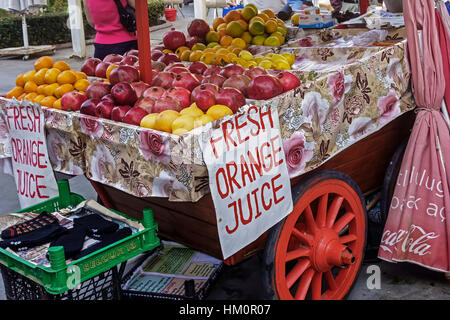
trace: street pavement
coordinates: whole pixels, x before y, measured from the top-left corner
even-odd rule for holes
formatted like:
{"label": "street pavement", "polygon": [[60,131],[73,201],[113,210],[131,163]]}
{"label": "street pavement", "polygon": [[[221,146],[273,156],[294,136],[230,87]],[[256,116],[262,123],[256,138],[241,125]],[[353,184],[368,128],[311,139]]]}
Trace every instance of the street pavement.
{"label": "street pavement", "polygon": [[[363,264],[359,276],[355,282],[354,286],[347,299],[354,300],[450,300],[450,282],[444,278],[444,274],[428,270],[412,264],[404,263],[395,264],[379,261]],[[262,271],[260,257],[256,255],[235,266],[225,268],[219,276],[207,298],[213,300],[228,300],[265,299],[262,281]],[[14,86],[15,78],[18,74],[32,69],[34,60],[39,56],[35,56],[24,62],[20,57],[10,58],[0,58],[0,94],[5,93]],[[20,209],[13,178],[0,172],[0,215],[16,211]],[[183,31],[193,16],[193,6],[183,7],[184,18],[178,17],[177,21],[164,25],[164,29],[153,31],[151,35],[152,46],[161,43],[164,33],[168,31],[171,26]],[[88,199],[96,199],[96,193],[84,176],[78,176],[69,180],[72,191],[80,194]],[[59,46],[52,59],[67,61],[73,69],[80,70],[83,60],[72,56],[72,50],[70,46]],[[5,299],[3,284],[0,276],[0,299]],[[87,45],[87,56],[93,56],[93,45]],[[211,22],[213,18],[213,10],[211,10],[207,19]]]}

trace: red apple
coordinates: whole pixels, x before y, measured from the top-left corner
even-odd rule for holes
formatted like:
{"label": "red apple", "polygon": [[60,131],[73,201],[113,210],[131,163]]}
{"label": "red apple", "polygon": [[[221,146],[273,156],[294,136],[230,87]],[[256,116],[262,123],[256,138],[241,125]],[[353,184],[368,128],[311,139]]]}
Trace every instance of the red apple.
{"label": "red apple", "polygon": [[162,87],[165,89],[167,89],[171,87],[173,82],[175,78],[175,74],[170,72],[162,71],[164,72],[161,72],[153,78],[152,82],[152,86],[157,86]]}
{"label": "red apple", "polygon": [[219,104],[228,106],[233,112],[233,113],[237,112],[240,107],[246,104],[246,102],[245,97],[241,91],[235,88],[228,87],[224,88],[220,88],[219,93],[216,97],[216,103]]}
{"label": "red apple", "polygon": [[123,118],[123,122],[126,123],[134,125],[139,126],[142,119],[143,118],[148,114],[144,109],[140,108],[133,107],[127,112]]}
{"label": "red apple", "polygon": [[154,103],[155,105],[155,99],[147,97],[140,97],[142,98],[138,99],[134,106],[134,108],[140,108],[144,109],[147,113],[153,113]]}
{"label": "red apple", "polygon": [[222,69],[219,74],[227,78],[231,77],[233,75],[238,75],[243,74],[245,70],[242,66],[234,64],[229,64],[222,68]]}
{"label": "red apple", "polygon": [[161,87],[155,86],[149,88],[144,91],[142,96],[145,97],[151,98],[156,100],[163,96],[164,92],[165,94],[165,89]]}
{"label": "red apple", "polygon": [[116,106],[112,109],[111,114],[111,120],[117,121],[119,122],[123,122],[123,118],[127,112],[131,109],[131,107],[126,105],[122,105],[120,106]]}
{"label": "red apple", "polygon": [[170,97],[165,96],[167,97],[162,97],[156,100],[155,103],[153,111],[155,113],[159,113],[165,110],[174,110],[179,112],[182,109],[180,103],[176,100]]}
{"label": "red apple", "polygon": [[290,72],[285,71],[277,74],[276,78],[280,81],[283,87],[283,92],[285,92],[298,87],[301,84],[299,78]]}
{"label": "red apple", "polygon": [[113,96],[110,94],[108,94],[104,96],[101,99],[101,101],[107,101],[113,103],[115,103]]}
{"label": "red apple", "polygon": [[98,103],[96,107],[96,116],[101,118],[110,119],[112,110],[114,107],[114,103],[104,100]]}
{"label": "red apple", "polygon": [[137,98],[136,92],[130,84],[125,82],[121,82],[121,83],[116,84],[112,87],[111,92],[115,102],[120,105],[133,105],[136,101],[138,97]]}
{"label": "red apple", "polygon": [[174,87],[169,89],[164,93],[163,97],[170,97],[176,100],[180,103],[181,108],[186,108],[190,106],[191,95],[190,91],[184,88],[180,87]]}
{"label": "red apple", "polygon": [[139,81],[139,74],[138,70],[134,67],[126,65],[121,65],[111,71],[109,79],[111,84],[114,85],[120,82],[125,82],[130,83]]}
{"label": "red apple", "polygon": [[195,102],[197,106],[201,109],[206,112],[209,107],[216,104],[216,100],[215,98],[217,93],[213,93],[215,92],[206,86],[207,85],[202,84],[194,89],[191,94],[191,103]]}
{"label": "red apple", "polygon": [[135,91],[138,98],[142,96],[143,92],[147,89],[150,88],[150,85],[142,81],[137,81],[139,82],[135,82],[131,83],[131,85]]}
{"label": "red apple", "polygon": [[87,97],[83,94],[74,90],[63,95],[61,99],[61,109],[63,110],[70,111],[68,110],[76,111],[80,110],[82,103],[86,101]]}
{"label": "red apple", "polygon": [[96,110],[97,106],[101,101],[100,99],[94,99],[96,98],[92,99],[89,99],[83,102],[81,106],[80,107],[80,113],[89,115],[93,116],[97,116],[97,114]]}
{"label": "red apple", "polygon": [[117,63],[121,61],[123,58],[123,56],[119,54],[114,54],[114,53],[112,54],[108,54],[103,60],[103,62],[113,63]]}
{"label": "red apple", "polygon": [[90,99],[97,98],[95,99],[100,99],[111,92],[111,85],[103,81],[95,81],[90,84],[87,88],[85,93],[87,98]]}
{"label": "red apple", "polygon": [[174,87],[182,87],[187,89],[191,91],[201,83],[198,80],[192,73],[188,72],[184,72],[177,75],[176,76],[172,83],[173,88]]}
{"label": "red apple", "polygon": [[81,68],[81,72],[83,72],[88,76],[95,76],[95,70],[97,65],[103,61],[97,58],[89,58],[85,60]]}
{"label": "red apple", "polygon": [[95,76],[101,78],[106,78],[106,73],[107,69],[111,64],[112,63],[101,61],[96,67],[95,72]]}

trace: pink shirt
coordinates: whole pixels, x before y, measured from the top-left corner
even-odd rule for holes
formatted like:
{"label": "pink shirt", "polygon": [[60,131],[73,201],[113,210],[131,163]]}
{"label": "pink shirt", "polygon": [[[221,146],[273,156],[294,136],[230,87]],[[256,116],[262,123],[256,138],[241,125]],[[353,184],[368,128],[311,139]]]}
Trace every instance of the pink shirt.
{"label": "pink shirt", "polygon": [[[114,0],[87,0],[87,2],[95,28],[96,32],[95,42],[102,44],[112,44],[136,40],[136,36],[126,30],[120,22],[118,11]],[[128,0],[121,0],[124,7],[126,6]]]}

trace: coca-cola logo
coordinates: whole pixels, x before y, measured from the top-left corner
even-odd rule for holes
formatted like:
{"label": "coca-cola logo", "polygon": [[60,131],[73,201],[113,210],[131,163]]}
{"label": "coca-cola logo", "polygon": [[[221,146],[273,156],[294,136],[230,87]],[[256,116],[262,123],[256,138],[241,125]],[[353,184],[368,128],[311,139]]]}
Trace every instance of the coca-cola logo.
{"label": "coca-cola logo", "polygon": [[421,256],[428,254],[431,254],[431,244],[428,243],[429,240],[437,239],[440,236],[434,232],[427,232],[422,228],[412,224],[408,230],[399,229],[397,232],[392,232],[389,230],[385,230],[382,237],[380,248],[385,251],[392,253],[391,247],[394,250],[398,250],[397,244],[401,243],[400,248],[402,252],[415,254]]}

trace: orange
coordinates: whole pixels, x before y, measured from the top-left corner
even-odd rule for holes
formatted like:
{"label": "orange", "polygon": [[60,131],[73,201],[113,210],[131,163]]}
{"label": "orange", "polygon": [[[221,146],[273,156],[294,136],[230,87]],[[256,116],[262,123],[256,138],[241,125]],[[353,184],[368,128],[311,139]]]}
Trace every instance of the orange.
{"label": "orange", "polygon": [[41,94],[45,95],[45,91],[43,90],[49,85],[45,84],[41,84],[43,85],[39,85],[37,89],[37,93],[40,94]]}
{"label": "orange", "polygon": [[228,24],[226,30],[227,35],[228,35],[234,38],[237,38],[241,36],[245,30],[242,24],[238,21],[233,21],[229,23]]}
{"label": "orange", "polygon": [[189,50],[189,48],[185,46],[182,46],[180,47],[175,50],[175,53],[179,58],[183,52],[187,50]]}
{"label": "orange", "polygon": [[32,93],[27,93],[23,99],[26,100],[31,101],[29,102],[33,102],[36,97],[38,96],[36,92],[30,92]]}
{"label": "orange", "polygon": [[278,26],[277,22],[273,20],[270,20],[265,23],[265,32],[269,34],[271,34],[277,31]]}
{"label": "orange", "polygon": [[17,98],[24,93],[24,89],[22,87],[18,86],[17,86],[12,89],[6,94],[6,98],[10,99],[14,97],[15,98]]}
{"label": "orange", "polygon": [[215,42],[219,42],[220,38],[218,32],[214,31],[209,31],[206,35],[206,42],[209,43]]}
{"label": "orange", "polygon": [[106,71],[106,78],[109,79],[109,76],[112,71],[113,70],[119,66],[115,64],[110,64],[112,65],[109,65]]}
{"label": "orange", "polygon": [[164,49],[163,52],[164,54],[173,53],[174,53],[172,50],[168,49]]}
{"label": "orange", "polygon": [[220,17],[218,17],[214,19],[213,22],[213,29],[216,30],[217,30],[217,27],[223,23],[225,23],[225,22],[224,18]]}
{"label": "orange", "polygon": [[90,84],[90,82],[86,79],[79,79],[81,80],[77,80],[74,85],[74,88],[79,91],[85,91]]}
{"label": "orange", "polygon": [[218,54],[215,59],[218,66],[224,66],[230,63],[231,61],[231,59],[227,56],[229,55],[222,54]]}
{"label": "orange", "polygon": [[284,37],[286,37],[287,33],[287,32],[286,28],[280,26],[277,28],[277,32],[281,33],[283,36]]}
{"label": "orange", "polygon": [[255,4],[250,3],[245,6],[246,7],[252,7],[254,10],[256,15],[257,13],[258,15],[259,10],[258,12],[258,9]]}
{"label": "orange", "polygon": [[214,52],[214,49],[218,46],[219,46],[221,45],[217,42],[211,42],[211,44],[210,42],[205,50],[202,51],[205,52],[207,51],[207,49],[213,49]]}
{"label": "orange", "polygon": [[241,19],[237,21],[243,26],[244,30],[244,31],[248,30],[248,24],[245,20]]}
{"label": "orange", "polygon": [[231,43],[233,39],[232,37],[228,35],[224,35],[224,36],[220,38],[220,45],[222,45],[223,47],[227,47],[232,44]]}
{"label": "orange", "polygon": [[38,103],[42,102],[40,101],[46,97],[46,96],[42,94],[39,95],[38,95],[34,98],[34,102]]}
{"label": "orange", "polygon": [[225,55],[229,53],[229,50],[226,48],[222,48],[218,49],[215,53],[219,55],[219,54],[223,54]]}
{"label": "orange", "polygon": [[191,51],[201,50],[201,51],[205,49],[206,49],[206,45],[202,43],[197,43],[193,45],[191,49]]}
{"label": "orange", "polygon": [[56,100],[55,100],[52,106],[53,108],[61,110],[61,98],[60,98]]}
{"label": "orange", "polygon": [[20,95],[20,96],[16,99],[20,101],[24,99],[27,94],[28,93],[24,93]]}
{"label": "orange", "polygon": [[58,69],[56,68],[52,68],[48,70],[45,75],[45,82],[48,84],[52,84],[57,82],[57,79],[58,75],[62,72]]}
{"label": "orange", "polygon": [[280,40],[280,44],[283,45],[285,41],[285,39],[283,35],[279,32],[275,32],[271,34],[271,36],[275,36]]}
{"label": "orange", "polygon": [[233,47],[231,52],[236,55],[240,55],[239,54],[242,50],[241,48],[237,47]]}
{"label": "orange", "polygon": [[25,83],[24,78],[23,80],[24,73],[22,73],[18,75],[15,82],[16,83],[16,87],[17,86],[23,87]]}
{"label": "orange", "polygon": [[55,91],[59,86],[59,84],[58,83],[54,83],[46,86],[43,90],[43,91],[46,96],[50,96],[54,95]]}
{"label": "orange", "polygon": [[216,55],[215,53],[211,53],[207,52],[208,53],[203,53],[200,59],[200,61],[205,63],[208,64],[216,64]]}
{"label": "orange", "polygon": [[259,21],[263,23],[265,23],[265,21],[263,20],[264,19],[258,16],[256,16],[254,17],[251,19],[250,18],[249,24],[250,24],[255,21]]}
{"label": "orange", "polygon": [[[243,39],[239,38],[235,38],[235,40],[234,38],[231,44],[233,46],[241,49],[245,49],[247,45],[245,41]],[[234,51],[233,52],[234,54]]]}
{"label": "orange", "polygon": [[38,87],[36,83],[33,81],[27,81],[24,86],[24,92],[29,93],[33,92],[37,92],[37,87]]}
{"label": "orange", "polygon": [[87,79],[87,75],[83,72],[75,71],[76,79],[77,81],[81,79]]}
{"label": "orange", "polygon": [[256,16],[257,13],[255,11],[253,7],[247,6],[242,10],[241,17],[246,21],[248,21],[255,16]]}
{"label": "orange", "polygon": [[270,36],[264,41],[264,45],[267,46],[280,46],[281,44],[280,40],[275,36]]}
{"label": "orange", "polygon": [[252,41],[252,35],[247,31],[243,33],[241,37],[247,44],[250,44]]}
{"label": "orange", "polygon": [[180,57],[181,61],[189,61],[189,58],[192,51],[190,50],[186,50],[185,52],[184,50]]}
{"label": "orange", "polygon": [[64,94],[70,92],[74,90],[74,87],[71,85],[73,84],[65,83],[67,84],[63,84],[57,88],[56,89],[54,92],[54,96],[57,98],[61,98]]}
{"label": "orange", "polygon": [[261,13],[265,14],[270,18],[275,18],[275,16],[274,12],[270,9],[264,9],[266,10],[262,10]]}
{"label": "orange", "polygon": [[265,22],[269,20],[269,16],[267,14],[263,13],[259,13],[257,16],[262,18],[264,21]]}
{"label": "orange", "polygon": [[57,99],[58,98],[56,98],[52,96],[47,96],[40,101],[40,105],[43,106],[51,108]]}
{"label": "orange", "polygon": [[52,68],[54,62],[52,58],[48,56],[42,56],[35,61],[34,66],[34,67],[36,71],[40,70],[44,68],[48,68],[46,69]]}
{"label": "orange", "polygon": [[76,76],[73,71],[69,70],[65,70],[60,73],[57,78],[57,82],[61,85],[66,84],[71,84],[75,83],[76,79]]}
{"label": "orange", "polygon": [[217,32],[219,32],[219,31],[224,29],[225,30],[226,30],[227,24],[227,23],[224,23],[220,24],[217,28]]}
{"label": "orange", "polygon": [[33,81],[39,86],[40,85],[45,84],[45,76],[46,72],[50,69],[46,68],[41,68],[40,70],[35,73],[33,77]]}
{"label": "orange", "polygon": [[201,50],[194,50],[196,51],[192,51],[189,57],[189,61],[192,62],[199,61],[203,53]]}
{"label": "orange", "polygon": [[232,21],[235,21],[241,19],[241,16],[239,12],[235,10],[232,10],[225,15],[224,19],[226,23],[228,23]]}
{"label": "orange", "polygon": [[222,29],[217,30],[217,34],[218,33],[220,38],[221,38],[226,35],[226,28],[222,28]]}
{"label": "orange", "polygon": [[263,22],[259,21],[254,21],[250,23],[249,28],[249,32],[253,35],[260,35],[264,34],[265,30],[265,26]]}
{"label": "orange", "polygon": [[37,72],[34,70],[30,70],[32,71],[29,71],[23,74],[22,78],[24,83],[24,84],[29,81],[33,81],[34,79],[34,74]]}
{"label": "orange", "polygon": [[71,70],[70,66],[67,62],[63,61],[58,61],[53,64],[53,68],[55,68],[61,71]]}

